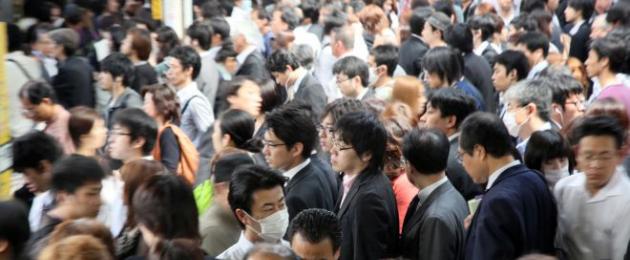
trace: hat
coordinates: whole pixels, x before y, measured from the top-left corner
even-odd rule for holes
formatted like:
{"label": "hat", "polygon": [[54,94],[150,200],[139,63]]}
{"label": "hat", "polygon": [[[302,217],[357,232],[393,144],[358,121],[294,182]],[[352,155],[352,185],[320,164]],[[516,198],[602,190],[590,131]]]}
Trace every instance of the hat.
{"label": "hat", "polygon": [[451,21],[448,16],[447,16],[443,13],[439,12],[435,12],[425,21],[435,28],[443,32],[445,32],[451,25]]}
{"label": "hat", "polygon": [[246,153],[233,153],[223,157],[216,161],[213,174],[214,174],[214,183],[228,182],[231,178],[232,173],[239,167],[244,166],[253,165],[254,163],[253,159]]}

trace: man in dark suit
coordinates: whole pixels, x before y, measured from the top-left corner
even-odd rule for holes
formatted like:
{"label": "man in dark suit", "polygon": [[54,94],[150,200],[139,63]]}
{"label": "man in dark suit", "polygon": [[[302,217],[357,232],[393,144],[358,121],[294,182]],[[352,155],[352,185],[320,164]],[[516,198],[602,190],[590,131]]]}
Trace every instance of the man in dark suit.
{"label": "man in dark suit", "polygon": [[257,49],[255,45],[253,45],[253,40],[249,39],[243,32],[237,32],[233,38],[234,44],[234,49],[238,54],[236,59],[239,64],[239,67],[236,72],[236,76],[247,76],[257,81],[261,81],[270,78],[265,66],[265,59],[261,53]]}
{"label": "man in dark suit", "polygon": [[419,76],[422,71],[421,61],[424,55],[429,48],[427,44],[421,39],[421,33],[424,27],[425,20],[430,16],[433,11],[428,7],[420,7],[413,10],[409,23],[411,35],[407,40],[402,43],[400,48],[399,63],[408,75],[416,77]]}
{"label": "man in dark suit", "polygon": [[93,71],[86,58],[74,55],[78,48],[80,37],[73,29],[62,28],[50,32],[49,36],[54,43],[54,50],[55,58],[59,61],[58,66],[58,73],[52,80],[52,85],[55,90],[59,103],[67,109],[81,105],[83,106],[94,107],[95,103],[95,90],[93,86]]}
{"label": "man in dark suit", "polygon": [[486,191],[473,216],[467,231],[464,259],[514,259],[524,254],[535,252],[546,254],[553,254],[554,248],[554,241],[557,224],[557,209],[551,193],[547,187],[543,176],[527,168],[514,158],[513,154],[517,153],[507,129],[496,115],[489,113],[478,113],[471,114],[462,124],[458,155],[467,171],[476,183],[487,183]]}
{"label": "man in dark suit", "polygon": [[403,257],[411,259],[459,259],[463,254],[465,234],[464,229],[464,220],[468,214],[468,210],[466,202],[459,192],[455,189],[446,176],[445,172],[449,150],[449,142],[446,136],[440,130],[432,128],[416,128],[406,135],[403,144],[403,155],[408,162],[406,173],[407,177],[420,191],[411,203],[405,217],[401,238],[401,252]]}
{"label": "man in dark suit", "polygon": [[464,199],[469,200],[482,193],[481,186],[475,183],[465,170],[462,165],[457,159],[457,151],[460,132],[459,127],[468,115],[476,111],[474,99],[461,90],[453,88],[443,88],[432,93],[428,98],[426,111],[420,119],[420,124],[426,127],[439,129],[448,137],[450,148],[448,152],[448,159],[446,169],[446,175],[454,187],[460,192]]}
{"label": "man in dark suit", "polygon": [[391,258],[398,255],[398,238],[399,232],[398,215],[396,201],[389,179],[381,172],[387,136],[385,128],[375,115],[369,112],[352,112],[344,115],[336,122],[331,159],[333,170],[337,172],[343,172],[342,187],[343,192],[337,202],[336,211],[342,227],[341,259],[374,259]]}
{"label": "man in dark suit", "polygon": [[305,68],[301,67],[295,55],[289,51],[283,50],[278,50],[271,55],[267,61],[267,67],[278,84],[287,88],[288,100],[299,100],[310,105],[317,118],[323,112],[324,107],[327,103],[327,97],[321,84]]}
{"label": "man in dark suit", "polygon": [[312,163],[310,157],[317,139],[317,131],[313,120],[304,113],[298,105],[288,104],[281,108],[277,108],[267,115],[266,120],[268,129],[264,135],[263,142],[264,146],[263,153],[266,161],[271,168],[281,171],[288,180],[285,191],[286,201],[290,220],[304,209],[313,208],[320,208],[330,210],[334,209],[335,200],[333,188],[326,178],[331,173],[323,172],[321,168]]}
{"label": "man in dark suit", "polygon": [[589,20],[594,10],[594,1],[588,0],[570,0],[567,7],[564,12],[566,20],[568,24],[564,26],[564,32],[570,35],[571,41],[569,52],[569,57],[575,57],[584,63],[588,56],[591,27]]}

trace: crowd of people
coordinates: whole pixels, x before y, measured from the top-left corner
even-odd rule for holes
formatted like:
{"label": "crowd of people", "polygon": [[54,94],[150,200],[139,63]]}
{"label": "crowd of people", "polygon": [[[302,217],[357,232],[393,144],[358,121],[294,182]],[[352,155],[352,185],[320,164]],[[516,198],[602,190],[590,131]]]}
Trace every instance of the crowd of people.
{"label": "crowd of people", "polygon": [[141,259],[162,260],[189,259],[586,259],[630,259],[630,116],[630,2],[626,0],[259,0],[193,0],[194,22],[180,33],[152,18],[151,1],[141,0],[23,0],[23,16],[7,26],[9,52],[4,60],[10,112],[11,156],[13,185],[12,200],[0,201],[0,259],[54,260]]}

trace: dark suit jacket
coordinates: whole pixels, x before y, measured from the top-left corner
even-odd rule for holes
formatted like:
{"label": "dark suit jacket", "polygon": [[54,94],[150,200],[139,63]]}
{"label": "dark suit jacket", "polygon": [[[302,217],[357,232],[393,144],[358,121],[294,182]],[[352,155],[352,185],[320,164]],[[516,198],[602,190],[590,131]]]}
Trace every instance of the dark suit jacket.
{"label": "dark suit jacket", "polygon": [[81,105],[91,107],[95,107],[95,90],[93,84],[92,68],[84,57],[73,56],[58,64],[58,69],[59,67],[58,73],[52,80],[52,85],[56,93],[59,103],[67,109]]}
{"label": "dark suit jacket", "polygon": [[446,174],[449,179],[451,183],[455,188],[464,198],[467,201],[473,198],[478,195],[482,194],[483,190],[480,185],[476,184],[468,174],[461,164],[457,159],[457,152],[459,144],[458,142],[459,136],[450,141],[450,146],[447,164]]}
{"label": "dark suit jacket", "polygon": [[325,173],[323,172],[311,162],[307,166],[298,172],[287,184],[285,190],[286,202],[289,213],[289,219],[291,220],[304,209],[317,208],[325,209],[330,211],[334,211],[335,202],[333,192],[328,184]]}
{"label": "dark suit jacket", "polygon": [[536,252],[546,254],[553,254],[554,248],[554,241],[557,225],[557,210],[555,202],[542,176],[521,164],[507,169],[498,177],[491,188],[487,190],[478,207],[467,233],[465,255],[464,259],[514,259],[524,254]]}
{"label": "dark suit jacket", "polygon": [[406,41],[401,44],[399,55],[399,64],[405,71],[408,75],[416,77],[422,72],[422,68],[421,64],[423,56],[429,50],[428,46],[420,39],[412,34]]}
{"label": "dark suit jacket", "polygon": [[327,97],[324,91],[323,87],[317,79],[310,74],[307,71],[298,88],[297,92],[295,94],[294,99],[303,101],[311,106],[316,116],[319,117],[323,112],[324,108],[327,103]]}
{"label": "dark suit jacket", "polygon": [[336,212],[342,228],[342,235],[341,254],[340,259],[344,260],[353,259],[377,259],[388,258],[397,256],[398,232],[399,228],[396,201],[390,182],[386,176],[377,169],[364,171],[357,176],[341,205],[341,194],[336,206]]}
{"label": "dark suit jacket", "polygon": [[144,63],[139,65],[134,66],[134,74],[135,76],[130,86],[134,90],[141,95],[141,89],[145,86],[155,84],[158,82],[157,74],[152,66],[148,63]]}
{"label": "dark suit jacket", "polygon": [[338,173],[334,172],[330,164],[324,161],[320,158],[320,154],[314,154],[310,156],[311,164],[320,169],[320,171],[326,176],[327,184],[333,192],[333,196],[335,203],[338,199],[339,195],[340,184],[338,181]]}
{"label": "dark suit jacket", "polygon": [[248,76],[256,80],[261,81],[270,78],[270,76],[266,68],[265,58],[262,55],[257,49],[248,56],[243,63],[239,68],[236,73],[237,76]]}
{"label": "dark suit jacket", "polygon": [[485,111],[495,111],[496,105],[494,101],[494,93],[495,93],[491,77],[493,72],[491,67],[486,59],[480,56],[473,53],[469,53],[464,56],[464,74],[465,78],[469,80],[471,84],[479,90],[485,104]]}
{"label": "dark suit jacket", "polygon": [[439,186],[433,191],[422,205],[416,210],[419,200],[417,196],[413,200],[410,205],[406,215],[401,238],[401,245],[402,257],[410,259],[439,259],[443,260],[454,259],[460,259],[463,253],[465,239],[464,226],[464,220],[468,214],[468,209],[466,201],[452,185],[447,181]]}
{"label": "dark suit jacket", "polygon": [[[586,22],[582,23],[575,35],[571,35],[571,43],[569,53],[569,57],[574,57],[578,59],[584,63],[588,56],[590,37],[591,30],[591,26],[589,22],[585,21]],[[564,32],[568,34],[572,28],[573,28],[574,24],[567,24],[564,28]]]}

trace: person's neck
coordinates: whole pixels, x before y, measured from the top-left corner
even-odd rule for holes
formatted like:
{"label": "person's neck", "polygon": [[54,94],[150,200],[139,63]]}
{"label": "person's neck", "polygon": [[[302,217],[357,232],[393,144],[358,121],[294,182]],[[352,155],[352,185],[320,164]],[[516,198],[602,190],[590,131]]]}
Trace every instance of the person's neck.
{"label": "person's neck", "polygon": [[265,121],[265,114],[261,112],[256,118],[255,123],[255,134],[261,128]]}
{"label": "person's neck", "polygon": [[383,86],[387,84],[392,78],[387,75],[381,77],[380,76],[374,84],[373,83],[374,88],[378,88]]}
{"label": "person's neck", "polygon": [[480,38],[482,37],[473,37],[473,49],[475,49],[479,47],[483,42],[484,41]]}
{"label": "person's neck", "polygon": [[600,73],[601,74],[597,76],[600,83],[600,85],[602,89],[614,84],[618,82],[617,77],[616,79],[616,74],[606,69]]}
{"label": "person's neck", "polygon": [[290,73],[289,79],[287,82],[287,86],[285,87],[289,87],[293,85],[298,79],[302,74],[302,72],[305,70],[301,67],[300,67]]}
{"label": "person's neck", "polygon": [[112,87],[111,94],[113,99],[117,99],[118,98],[124,93],[125,89],[125,87],[121,85],[116,84]]}
{"label": "person's neck", "polygon": [[158,127],[158,129],[162,127],[167,123],[164,119],[163,116],[159,115],[160,116],[155,117],[155,120]]}
{"label": "person's neck", "polygon": [[458,129],[449,128],[447,129],[446,129],[444,133],[445,133],[446,136],[450,138],[452,136],[458,133],[457,130]]}
{"label": "person's neck", "polygon": [[190,85],[192,81],[191,79],[187,79],[187,80],[183,82],[183,83],[176,86],[174,87],[178,90],[180,90]]}
{"label": "person's neck", "polygon": [[142,159],[144,156],[141,151],[135,151],[133,154],[124,159],[123,160],[123,164],[126,164],[133,161],[138,159]]}
{"label": "person's neck", "polygon": [[591,198],[596,196],[598,192],[606,186],[607,185],[600,186],[585,184],[587,190],[590,195]]}
{"label": "person's neck", "polygon": [[80,145],[76,151],[77,154],[82,155],[88,157],[93,157],[97,155],[96,149],[93,148],[85,145]]}
{"label": "person's neck", "polygon": [[442,40],[437,40],[429,44],[429,47],[432,48],[447,46],[447,44]]}
{"label": "person's neck", "polygon": [[533,66],[532,67],[532,68],[539,65],[544,63],[546,60],[543,58],[536,60]]}
{"label": "person's neck", "polygon": [[362,172],[368,167],[368,164],[366,163],[361,162],[360,164],[347,171],[344,171],[344,174],[351,177],[359,175]]}
{"label": "person's neck", "polygon": [[131,60],[133,64],[136,64],[142,61],[135,55],[130,55],[128,56],[130,60]]}
{"label": "person's neck", "polygon": [[584,21],[584,18],[582,17],[578,17],[571,23],[575,25],[576,24],[580,23]]}
{"label": "person's neck", "polygon": [[63,221],[67,220],[76,219],[83,217],[73,210],[74,209],[74,205],[67,205],[62,203],[62,205],[60,205],[49,211],[48,214],[51,217],[59,219]]}
{"label": "person's neck", "polygon": [[504,18],[511,16],[513,12],[513,8],[509,7],[511,8],[504,9],[506,8],[499,8],[499,15]]}
{"label": "person's neck", "polygon": [[67,57],[65,54],[61,54],[56,57],[59,62],[63,62],[68,59],[68,55]]}
{"label": "person's neck", "polygon": [[524,140],[525,139],[529,137],[536,131],[537,131],[542,128],[542,127],[546,122],[544,121],[540,118],[536,116],[532,116],[519,132],[519,137]]}
{"label": "person's neck", "polygon": [[288,171],[296,167],[305,161],[305,159],[300,156],[293,158],[289,164],[284,168],[287,168],[282,170],[287,171]]}
{"label": "person's neck", "polygon": [[51,123],[57,119],[59,113],[61,113],[61,109],[63,109],[60,105],[54,104],[53,104],[49,111],[49,112],[44,118],[46,119],[42,120],[47,124],[49,124]]}
{"label": "person's neck", "polygon": [[419,190],[421,190],[441,180],[445,175],[443,171],[437,174],[417,174],[417,177],[415,177],[414,183]]}
{"label": "person's neck", "polygon": [[488,169],[488,177],[493,173],[499,169],[514,161],[514,157],[510,154],[511,155],[505,155],[501,157],[496,158],[498,157],[489,156],[487,157]]}

